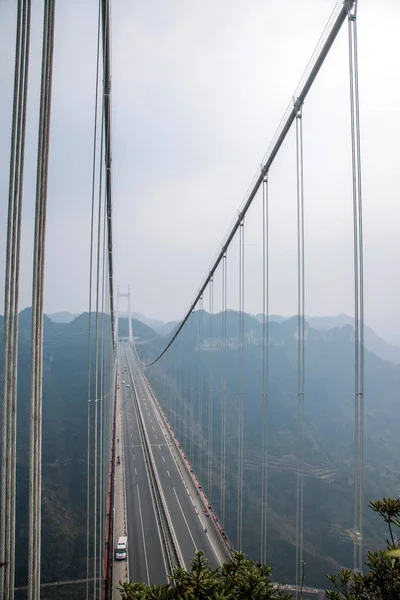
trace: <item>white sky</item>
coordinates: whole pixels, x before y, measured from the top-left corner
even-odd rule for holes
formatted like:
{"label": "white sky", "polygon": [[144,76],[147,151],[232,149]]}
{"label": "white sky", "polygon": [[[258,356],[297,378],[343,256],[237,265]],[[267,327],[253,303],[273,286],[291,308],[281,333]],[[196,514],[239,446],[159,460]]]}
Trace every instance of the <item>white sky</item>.
{"label": "white sky", "polygon": [[[133,294],[132,309],[164,320],[180,318],[197,290],[237,210],[335,4],[334,0],[241,0],[148,0],[144,2],[120,0],[112,2],[112,57],[114,252],[116,282],[123,288],[130,283]],[[79,312],[87,309],[97,5],[94,0],[57,1],[48,212],[45,310]],[[396,0],[359,0],[359,39],[365,250],[365,304],[367,321],[387,337],[400,332],[398,267],[400,211],[399,195],[400,83],[398,61],[400,54],[400,3]],[[352,216],[347,45],[347,31],[344,27],[304,107],[304,134],[306,237],[306,313],[329,315],[352,311]],[[294,134],[290,135],[271,171],[270,312],[288,315],[296,312],[296,211]],[[20,308],[29,305],[38,114],[42,2],[33,0],[32,43],[23,224],[23,251]],[[4,254],[13,73],[15,22],[15,0],[0,0],[0,249]],[[246,311],[261,311],[261,285],[260,204],[258,200],[246,222]],[[228,256],[230,303],[234,307],[237,295],[236,250]],[[216,310],[220,299],[220,278],[215,282]],[[0,276],[3,281],[4,259],[0,259]]]}

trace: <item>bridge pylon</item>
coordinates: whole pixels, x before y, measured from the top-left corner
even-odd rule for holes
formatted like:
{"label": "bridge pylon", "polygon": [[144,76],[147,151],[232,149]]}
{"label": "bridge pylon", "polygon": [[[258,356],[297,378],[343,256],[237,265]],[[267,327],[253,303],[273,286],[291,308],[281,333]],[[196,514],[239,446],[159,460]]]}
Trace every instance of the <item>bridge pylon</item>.
{"label": "bridge pylon", "polygon": [[128,331],[129,343],[133,342],[132,324],[131,307],[131,298],[130,287],[128,284],[128,291],[125,293],[120,293],[118,285],[117,296],[117,315],[116,322],[117,340],[119,336],[118,327],[120,308],[120,298],[127,298],[127,304],[128,326]]}

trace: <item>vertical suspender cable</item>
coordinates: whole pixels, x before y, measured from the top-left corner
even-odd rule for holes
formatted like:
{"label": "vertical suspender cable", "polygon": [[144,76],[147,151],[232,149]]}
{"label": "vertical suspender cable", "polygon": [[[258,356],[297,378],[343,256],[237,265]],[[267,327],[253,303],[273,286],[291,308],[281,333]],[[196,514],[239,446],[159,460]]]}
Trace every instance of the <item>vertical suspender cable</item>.
{"label": "vertical suspender cable", "polygon": [[[195,379],[196,371],[195,366],[191,361],[190,365],[192,370],[191,376],[190,399],[191,412],[190,415],[190,446],[189,450],[190,454],[190,461],[193,466],[194,454],[194,443],[195,421]],[[195,333],[195,315],[192,311],[191,320],[191,337],[194,341]]]}
{"label": "vertical suspender cable", "polygon": [[305,293],[304,270],[304,196],[303,173],[303,144],[302,121],[302,110],[300,106],[296,118],[296,159],[297,165],[297,207],[298,269],[298,325],[297,329],[298,343],[298,377],[297,386],[298,402],[297,425],[297,495],[296,518],[296,598],[301,597],[301,578],[303,562],[303,521],[304,457],[304,359],[305,337]]}
{"label": "vertical suspender cable", "polygon": [[112,161],[111,152],[111,58],[110,21],[110,4],[109,0],[101,0],[102,16],[103,48],[103,92],[104,114],[104,132],[105,154],[105,196],[107,223],[107,244],[108,266],[110,314],[114,360],[115,358],[115,345],[116,341],[115,330],[114,297],[113,268],[113,252],[112,229],[112,170],[111,165]]}
{"label": "vertical suspender cable", "polygon": [[263,288],[262,293],[263,331],[262,335],[263,353],[262,382],[262,441],[261,482],[262,491],[261,496],[261,545],[260,560],[262,564],[265,564],[267,557],[267,533],[268,499],[268,396],[269,352],[268,344],[269,336],[269,259],[268,218],[269,205],[268,190],[268,173],[263,183],[263,208],[262,231],[262,284]]}
{"label": "vertical suspender cable", "polygon": [[14,598],[15,544],[16,476],[16,432],[18,345],[18,313],[20,241],[24,161],[26,114],[26,105],[28,77],[31,4],[27,2],[18,1],[14,81],[14,95],[11,140],[6,255],[4,297],[4,337],[3,360],[2,417],[0,499],[0,564],[0,597],[8,599]]}
{"label": "vertical suspender cable", "polygon": [[[106,446],[106,436],[104,412],[105,392],[105,342],[105,317],[104,313],[105,307],[105,257],[106,231],[105,226],[106,222],[104,210],[103,221],[102,246],[102,278],[101,291],[102,295],[101,304],[101,346],[100,369],[100,392],[99,396],[100,402],[100,448],[99,452],[100,462],[100,466],[99,470],[100,476],[100,482],[99,486],[100,492],[100,507],[99,552],[99,556],[100,574],[103,563],[104,553],[104,526],[106,515],[103,514],[105,503],[105,489],[104,485],[106,481],[106,475],[103,469],[107,463],[104,459],[104,449]],[[101,577],[99,577],[99,599],[101,596]]]}
{"label": "vertical suspender cable", "polygon": [[244,221],[242,221],[239,230],[239,396],[238,419],[238,459],[237,482],[237,548],[241,552],[243,544],[243,465],[244,457],[243,422],[244,400]]}
{"label": "vertical suspender cable", "polygon": [[222,347],[223,351],[222,368],[222,387],[221,410],[221,452],[220,483],[221,487],[220,494],[220,512],[221,522],[224,527],[225,523],[225,507],[226,493],[225,489],[226,485],[226,413],[227,381],[227,334],[226,330],[227,290],[227,256],[225,252],[222,265]]}
{"label": "vertical suspender cable", "polygon": [[363,243],[361,154],[359,108],[358,61],[357,38],[357,3],[348,2],[348,23],[349,57],[351,124],[352,160],[353,223],[354,231],[354,279],[355,301],[355,372],[354,376],[355,384],[355,450],[354,475],[354,569],[361,572],[363,564],[363,542],[362,538],[363,514],[363,473],[364,451],[363,447],[364,429],[364,302],[363,279]]}
{"label": "vertical suspender cable", "polygon": [[41,507],[41,447],[42,425],[42,384],[43,362],[43,307],[46,215],[50,122],[54,33],[54,0],[45,0],[42,60],[42,75],[39,126],[36,195],[35,224],[33,265],[32,302],[32,332],[31,337],[32,353],[31,376],[31,405],[29,503],[29,547],[28,570],[28,600],[40,599]]}
{"label": "vertical suspender cable", "polygon": [[199,300],[199,370],[199,429],[200,433],[199,440],[198,463],[198,477],[202,478],[203,454],[203,440],[204,436],[203,427],[203,387],[202,356],[203,334],[203,296],[201,296]]}
{"label": "vertical suspender cable", "polygon": [[213,278],[211,278],[209,286],[209,391],[208,414],[208,446],[207,450],[208,454],[207,467],[207,491],[210,501],[212,501],[212,466],[213,438],[213,434],[212,430],[213,426],[213,320],[214,316],[213,311]]}
{"label": "vertical suspender cable", "polygon": [[[99,432],[98,428],[99,378],[99,314],[100,292],[100,273],[101,251],[101,233],[102,211],[102,168],[101,151],[100,154],[100,170],[99,181],[98,204],[97,242],[96,259],[96,288],[95,321],[95,379],[94,402],[94,468],[93,481],[94,485],[93,504],[93,577],[94,581],[93,590],[93,596],[96,600],[97,592],[97,572],[98,568],[97,561],[98,513],[98,486],[99,482],[98,473],[98,438]],[[102,121],[100,147],[102,150],[103,142],[103,123]]]}
{"label": "vertical suspender cable", "polygon": [[94,232],[95,198],[96,176],[97,138],[98,110],[99,75],[100,59],[100,2],[99,0],[98,19],[96,69],[95,92],[94,115],[93,147],[92,166],[91,212],[90,237],[89,279],[88,320],[88,401],[87,424],[87,475],[86,492],[87,496],[86,501],[86,600],[89,598],[90,574],[90,525],[91,479],[91,445],[92,397],[92,388],[91,384],[92,372],[91,366],[92,360],[92,295],[93,273]]}

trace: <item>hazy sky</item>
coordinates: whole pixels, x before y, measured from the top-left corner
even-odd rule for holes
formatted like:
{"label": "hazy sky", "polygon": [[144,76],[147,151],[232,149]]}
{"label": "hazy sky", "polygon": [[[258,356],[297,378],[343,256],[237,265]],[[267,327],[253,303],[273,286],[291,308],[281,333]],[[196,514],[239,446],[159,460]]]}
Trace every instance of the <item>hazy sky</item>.
{"label": "hazy sky", "polygon": [[[237,210],[293,93],[336,0],[233,0],[145,0],[119,0],[112,2],[112,83],[114,240],[115,281],[122,288],[131,283],[133,310],[164,319],[179,318],[196,292]],[[58,0],[56,8],[56,32],[49,181],[45,310],[79,312],[87,309],[93,120],[97,19],[96,0]],[[399,296],[400,159],[399,140],[400,83],[398,61],[400,54],[400,3],[396,0],[359,0],[359,38],[365,249],[365,307],[367,321],[386,335],[400,333]],[[307,313],[332,315],[342,312],[352,313],[352,216],[347,31],[344,27],[304,107],[304,128]],[[295,143],[292,131],[271,171],[270,312],[289,315],[296,312],[296,216]],[[30,294],[41,40],[42,2],[34,0],[24,203],[21,308],[31,303]],[[0,0],[0,243],[4,256],[15,29],[15,0]],[[246,311],[261,311],[261,284],[260,205],[257,201],[246,222]],[[237,245],[228,256],[230,305],[237,301]],[[216,310],[220,302],[220,278],[215,279]],[[4,279],[4,259],[0,260],[0,277]]]}

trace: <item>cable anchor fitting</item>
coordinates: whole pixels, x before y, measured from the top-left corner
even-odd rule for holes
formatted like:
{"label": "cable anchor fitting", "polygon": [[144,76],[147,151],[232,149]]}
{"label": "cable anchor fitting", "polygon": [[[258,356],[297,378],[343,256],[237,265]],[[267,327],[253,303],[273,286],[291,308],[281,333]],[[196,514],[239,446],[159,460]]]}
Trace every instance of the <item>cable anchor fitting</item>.
{"label": "cable anchor fitting", "polygon": [[297,119],[301,119],[302,118],[302,114],[303,100],[302,100],[299,98],[294,98],[293,96],[293,106],[296,112],[296,117]]}

